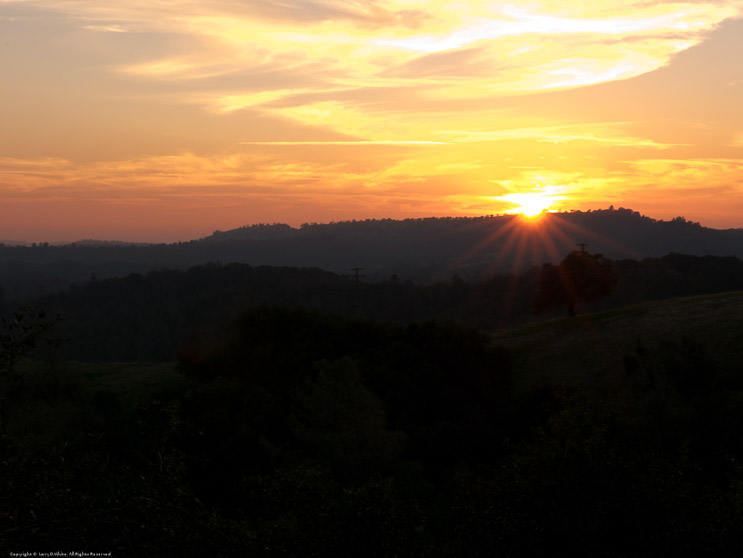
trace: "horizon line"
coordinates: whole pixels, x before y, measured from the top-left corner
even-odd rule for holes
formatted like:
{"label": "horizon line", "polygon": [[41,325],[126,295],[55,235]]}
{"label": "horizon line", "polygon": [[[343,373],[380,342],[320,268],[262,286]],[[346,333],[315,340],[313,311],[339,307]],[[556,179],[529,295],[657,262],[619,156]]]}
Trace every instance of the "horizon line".
{"label": "horizon line", "polygon": [[[126,240],[93,238],[89,237],[75,240],[57,240],[53,241],[43,240],[34,241],[20,240],[6,240],[0,239],[0,245],[7,247],[32,247],[32,245],[67,246],[75,244],[110,243],[145,246],[150,245],[166,245],[203,240],[217,233],[222,233],[248,227],[284,225],[294,230],[299,230],[304,226],[329,225],[354,222],[391,220],[396,221],[434,219],[478,219],[492,217],[518,217],[522,213],[514,212],[504,212],[478,215],[455,215],[394,218],[388,217],[359,219],[355,218],[337,221],[317,222],[304,222],[297,226],[294,226],[284,222],[259,222],[242,225],[226,230],[216,229],[203,237],[166,241]],[[743,226],[739,227],[715,228],[687,219],[683,216],[677,216],[667,220],[654,218],[633,209],[622,207],[616,208],[612,206],[606,208],[590,209],[549,210],[544,212],[551,215],[627,210],[658,222],[669,222],[681,218],[688,223],[698,225],[709,230],[743,230]]]}

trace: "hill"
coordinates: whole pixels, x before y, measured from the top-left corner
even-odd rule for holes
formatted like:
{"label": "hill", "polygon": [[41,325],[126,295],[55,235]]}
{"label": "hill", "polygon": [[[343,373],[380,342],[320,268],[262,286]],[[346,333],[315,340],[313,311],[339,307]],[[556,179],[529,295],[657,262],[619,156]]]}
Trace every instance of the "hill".
{"label": "hill", "polygon": [[670,221],[658,221],[628,209],[545,214],[535,221],[511,215],[464,218],[390,219],[306,224],[296,228],[283,224],[249,226],[227,231],[218,231],[206,238],[173,244],[139,245],[122,243],[84,242],[59,246],[45,243],[28,246],[0,246],[0,286],[8,299],[19,300],[42,292],[57,291],[61,286],[88,280],[93,273],[99,279],[159,269],[183,269],[210,262],[299,267],[315,267],[341,274],[353,267],[363,267],[366,279],[372,281],[388,280],[393,274],[402,279],[428,283],[450,279],[454,273],[468,280],[483,279],[494,274],[521,273],[532,266],[561,259],[579,242],[588,244],[588,249],[613,259],[657,257],[673,252],[692,255],[743,256],[743,229],[718,230],[707,228],[679,217]]}
{"label": "hill", "polygon": [[[347,317],[361,317],[382,322],[408,323],[437,320],[490,331],[563,316],[566,309],[559,307],[539,315],[534,315],[533,304],[539,279],[539,268],[534,268],[522,274],[494,275],[480,281],[465,280],[456,275],[449,279],[428,284],[419,284],[394,278],[385,281],[357,283],[355,278],[313,268],[290,268],[233,263],[195,266],[185,271],[162,270],[116,278],[87,280],[84,284],[34,298],[33,304],[53,315],[59,314],[63,319],[59,326],[61,335],[71,340],[65,345],[69,359],[96,362],[173,361],[179,348],[196,336],[209,332],[213,334],[243,311],[258,305],[300,306]],[[743,289],[743,261],[736,258],[671,254],[663,257],[612,262],[618,285],[611,295],[581,307],[581,313],[616,309],[646,301]]]}
{"label": "hill", "polygon": [[[668,365],[682,356],[697,359],[696,363],[721,376],[738,377],[743,359],[743,345],[739,342],[743,329],[743,290],[706,295],[674,298],[580,316],[575,319],[562,318],[498,332],[493,335],[493,342],[511,351],[515,357],[515,375],[522,386],[542,384],[564,384],[579,387],[597,395],[611,396],[621,389],[628,368],[638,361],[666,360]],[[653,366],[660,366],[663,362],[653,362]],[[743,377],[736,381],[743,383]]]}

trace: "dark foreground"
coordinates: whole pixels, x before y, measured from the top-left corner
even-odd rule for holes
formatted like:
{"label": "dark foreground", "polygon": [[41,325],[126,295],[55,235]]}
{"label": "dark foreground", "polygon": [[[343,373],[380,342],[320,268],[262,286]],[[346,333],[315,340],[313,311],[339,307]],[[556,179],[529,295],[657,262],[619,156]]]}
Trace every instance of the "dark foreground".
{"label": "dark foreground", "polygon": [[[582,556],[740,556],[743,531],[743,379],[720,343],[713,352],[699,339],[658,332],[658,339],[636,340],[616,364],[610,394],[595,387],[599,371],[580,368],[581,334],[562,340],[571,359],[566,365],[537,359],[529,361],[541,370],[524,370],[524,354],[495,346],[490,337],[473,330],[433,323],[392,326],[287,308],[261,307],[244,314],[228,331],[182,346],[178,366],[88,365],[41,360],[19,368],[24,381],[4,384],[6,427],[0,446],[0,546],[7,552],[111,552],[113,556],[537,556],[558,553]],[[739,335],[741,326],[727,322],[717,337]]]}

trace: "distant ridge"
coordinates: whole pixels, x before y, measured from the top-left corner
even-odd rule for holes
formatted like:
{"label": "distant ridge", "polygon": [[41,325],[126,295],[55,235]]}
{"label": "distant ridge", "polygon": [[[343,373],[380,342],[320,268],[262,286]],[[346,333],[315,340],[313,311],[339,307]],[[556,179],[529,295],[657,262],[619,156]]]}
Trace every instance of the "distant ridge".
{"label": "distant ridge", "polygon": [[220,245],[224,248],[241,243],[259,259],[248,262],[275,265],[313,265],[340,272],[350,264],[365,264],[371,271],[391,269],[397,264],[421,268],[438,267],[443,270],[477,274],[481,271],[517,272],[545,262],[559,260],[580,242],[586,244],[589,251],[602,253],[612,259],[659,257],[673,252],[692,255],[743,256],[743,229],[711,229],[681,217],[666,221],[653,219],[630,209],[612,207],[604,210],[547,213],[537,220],[527,220],[518,215],[470,217],[438,217],[399,220],[381,219],[304,224],[297,229],[285,224],[258,224],[216,233],[194,242],[201,244]]}
{"label": "distant ridge", "polygon": [[84,239],[71,243],[80,246],[127,246],[150,246],[156,243],[138,242],[132,242],[116,240],[106,240],[88,239]]}
{"label": "distant ridge", "polygon": [[146,246],[156,244],[147,242],[134,242],[115,240],[84,239],[71,242],[39,242],[41,243],[15,240],[0,240],[0,245],[9,246],[29,246],[33,247],[64,246],[71,246],[75,245],[86,246]]}
{"label": "distant ridge", "polygon": [[393,274],[402,280],[429,282],[449,279],[455,274],[468,281],[498,274],[519,273],[549,261],[558,261],[582,242],[591,253],[601,253],[613,260],[660,257],[670,253],[743,257],[743,229],[711,229],[681,217],[666,221],[653,219],[630,209],[610,209],[543,214],[539,219],[526,219],[518,215],[405,219],[378,219],[305,224],[297,228],[284,224],[257,224],[214,233],[201,239],[169,244],[146,244],[116,241],[87,240],[64,245],[0,246],[0,285],[11,298],[20,297],[67,283],[86,281],[94,274],[99,278],[118,276],[164,268],[181,269],[210,262],[297,267],[314,267],[342,274],[355,267],[362,267],[367,281],[388,280]]}
{"label": "distant ridge", "polygon": [[226,231],[217,230],[211,235],[200,240],[204,242],[236,241],[243,240],[254,240],[261,239],[266,240],[280,238],[290,238],[299,234],[300,230],[283,223],[266,224],[260,223],[261,224],[248,225]]}

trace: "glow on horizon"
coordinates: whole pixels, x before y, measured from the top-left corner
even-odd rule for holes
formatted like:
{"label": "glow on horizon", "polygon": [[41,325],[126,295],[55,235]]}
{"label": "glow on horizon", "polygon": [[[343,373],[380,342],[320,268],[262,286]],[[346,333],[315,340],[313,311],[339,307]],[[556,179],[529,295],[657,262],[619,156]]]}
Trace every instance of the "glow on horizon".
{"label": "glow on horizon", "polygon": [[355,4],[336,0],[299,0],[290,6],[268,0],[172,0],[164,3],[141,0],[0,0],[0,67],[7,78],[0,90],[0,111],[6,132],[0,135],[0,238],[48,241],[96,237],[141,240],[187,239],[255,222],[314,222],[373,217],[412,217],[501,213],[520,207],[531,213],[541,204],[556,210],[625,206],[660,219],[680,215],[716,227],[743,227],[743,65],[743,0],[668,2],[639,0],[567,4],[553,0],[521,2],[377,0]]}
{"label": "glow on horizon", "polygon": [[527,217],[534,217],[548,211],[556,211],[559,203],[569,199],[562,194],[568,189],[563,186],[555,186],[549,185],[534,188],[533,191],[509,193],[502,196],[494,197],[494,200],[506,202],[515,206],[508,210],[506,213],[521,214]]}

